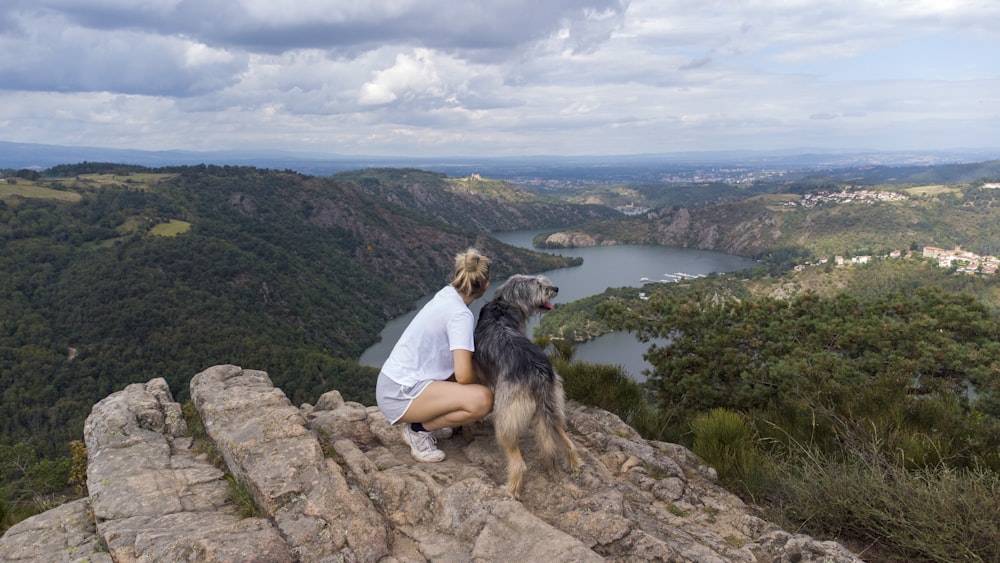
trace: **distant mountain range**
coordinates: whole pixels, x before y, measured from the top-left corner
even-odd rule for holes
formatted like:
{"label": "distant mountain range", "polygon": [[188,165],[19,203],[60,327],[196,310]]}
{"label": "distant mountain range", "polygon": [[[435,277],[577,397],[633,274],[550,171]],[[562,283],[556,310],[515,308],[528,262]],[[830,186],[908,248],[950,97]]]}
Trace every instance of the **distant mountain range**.
{"label": "distant mountain range", "polygon": [[239,150],[200,152],[179,150],[151,151],[98,147],[0,142],[0,169],[26,169],[42,170],[57,165],[85,162],[109,162],[153,167],[202,164],[245,166],[282,170],[287,169],[310,175],[326,175],[347,170],[392,167],[419,168],[458,177],[475,173],[499,179],[537,178],[586,179],[592,181],[649,181],[668,173],[694,168],[739,167],[757,169],[812,171],[878,166],[930,166],[979,162],[1000,158],[1000,149],[965,149],[945,151],[833,151],[807,148],[793,151],[703,151],[634,155],[479,157],[453,157],[359,156],[274,150]]}

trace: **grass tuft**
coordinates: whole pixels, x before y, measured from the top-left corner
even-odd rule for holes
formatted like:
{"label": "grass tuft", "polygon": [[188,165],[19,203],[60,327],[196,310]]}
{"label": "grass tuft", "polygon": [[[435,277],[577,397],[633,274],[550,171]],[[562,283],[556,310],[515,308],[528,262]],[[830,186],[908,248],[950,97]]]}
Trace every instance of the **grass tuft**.
{"label": "grass tuft", "polygon": [[192,449],[198,453],[205,454],[209,462],[217,467],[225,469],[223,459],[206,431],[200,416],[192,400],[189,400],[182,404],[182,413],[192,438]]}
{"label": "grass tuft", "polygon": [[229,484],[229,499],[237,508],[238,515],[242,518],[248,518],[260,516],[260,511],[256,503],[253,495],[248,485],[242,480],[238,479],[232,475],[227,473],[225,477]]}
{"label": "grass tuft", "polygon": [[697,416],[691,421],[691,428],[694,436],[693,451],[707,463],[716,469],[722,484],[752,497],[759,497],[772,478],[766,458],[759,452],[757,436],[743,415],[723,408],[718,408]]}

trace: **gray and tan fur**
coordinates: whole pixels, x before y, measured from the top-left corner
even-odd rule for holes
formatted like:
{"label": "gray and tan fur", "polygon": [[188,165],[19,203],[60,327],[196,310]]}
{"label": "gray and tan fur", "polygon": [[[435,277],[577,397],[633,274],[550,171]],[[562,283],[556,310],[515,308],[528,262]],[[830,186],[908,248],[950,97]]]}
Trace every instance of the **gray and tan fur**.
{"label": "gray and tan fur", "polygon": [[473,358],[478,375],[494,394],[493,416],[496,438],[508,461],[507,491],[517,499],[526,467],[518,444],[520,436],[531,426],[545,466],[551,471],[557,467],[557,454],[562,453],[566,463],[573,472],[579,468],[579,458],[565,430],[565,398],[562,380],[541,348],[526,336],[529,318],[553,308],[551,301],[559,291],[545,276],[513,275],[496,290],[492,300],[483,306],[475,330],[475,350]]}

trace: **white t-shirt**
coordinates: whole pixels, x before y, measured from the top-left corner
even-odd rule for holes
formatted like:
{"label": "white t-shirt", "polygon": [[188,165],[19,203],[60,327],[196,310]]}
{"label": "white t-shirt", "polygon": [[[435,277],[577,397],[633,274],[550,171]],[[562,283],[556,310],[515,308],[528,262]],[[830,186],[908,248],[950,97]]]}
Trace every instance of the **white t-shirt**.
{"label": "white t-shirt", "polygon": [[474,316],[456,289],[449,284],[439,291],[417,314],[404,331],[390,353],[381,370],[387,376],[402,386],[407,387],[426,380],[445,380],[453,374],[455,369],[452,351],[458,349],[474,351]]}

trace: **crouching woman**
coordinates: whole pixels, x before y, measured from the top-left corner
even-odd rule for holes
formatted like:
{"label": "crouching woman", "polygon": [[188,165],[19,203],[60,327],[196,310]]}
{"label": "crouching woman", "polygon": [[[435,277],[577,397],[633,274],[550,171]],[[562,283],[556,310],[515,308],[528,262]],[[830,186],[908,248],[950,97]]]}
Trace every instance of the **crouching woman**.
{"label": "crouching woman", "polygon": [[376,386],[377,404],[391,424],[402,423],[401,433],[415,459],[422,462],[439,462],[446,458],[445,453],[437,448],[437,437],[450,437],[453,427],[478,421],[491,411],[493,400],[492,392],[479,382],[473,367],[474,335],[475,318],[468,305],[485,294],[490,283],[490,259],[471,248],[456,256],[454,277],[451,283],[440,290],[413,318],[395,345],[382,367]]}

